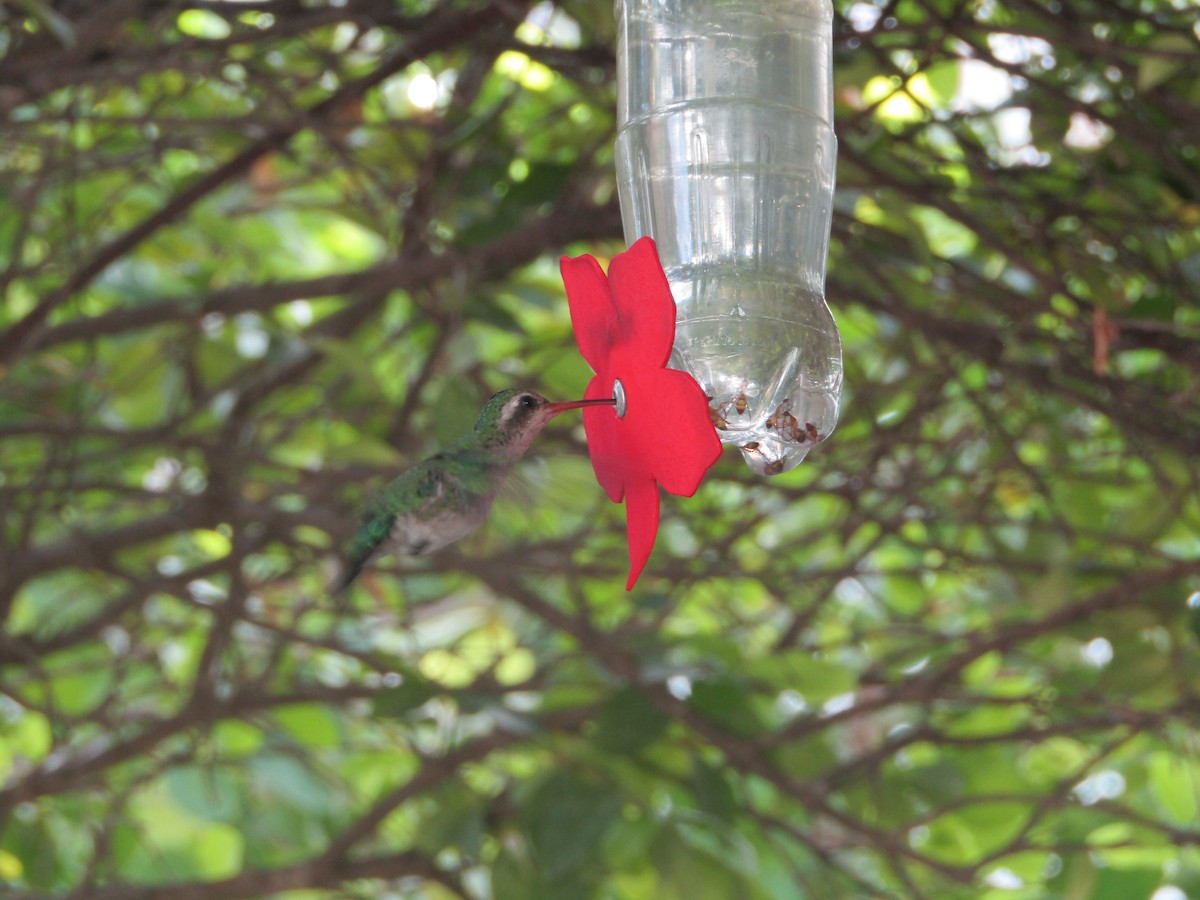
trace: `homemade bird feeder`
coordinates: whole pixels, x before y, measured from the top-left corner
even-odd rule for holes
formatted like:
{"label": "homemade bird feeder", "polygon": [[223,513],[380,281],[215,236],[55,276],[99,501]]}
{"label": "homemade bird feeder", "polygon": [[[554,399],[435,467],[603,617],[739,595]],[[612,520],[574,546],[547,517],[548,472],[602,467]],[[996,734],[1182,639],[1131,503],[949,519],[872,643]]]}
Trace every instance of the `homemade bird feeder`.
{"label": "homemade bird feeder", "polygon": [[832,125],[831,37],[832,9],[829,0],[616,0],[618,100],[617,174],[624,229],[630,249],[612,259],[607,275],[589,255],[561,261],[577,342],[596,374],[585,393],[588,398],[613,397],[615,406],[585,408],[584,421],[596,476],[613,502],[626,501],[632,588],[650,553],[657,533],[660,488],[689,497],[720,454],[722,442],[735,444],[753,471],[772,476],[797,465],[836,425],[842,378],[840,337],[823,295],[837,151]]}
{"label": "homemade bird feeder", "polygon": [[676,304],[677,322],[671,364],[692,374],[708,395],[711,418],[722,442],[736,445],[753,471],[770,476],[794,468],[837,422],[842,379],[841,338],[823,296],[836,163],[836,139],[832,127],[831,0],[616,0],[618,120],[616,166],[626,242],[653,237]]}

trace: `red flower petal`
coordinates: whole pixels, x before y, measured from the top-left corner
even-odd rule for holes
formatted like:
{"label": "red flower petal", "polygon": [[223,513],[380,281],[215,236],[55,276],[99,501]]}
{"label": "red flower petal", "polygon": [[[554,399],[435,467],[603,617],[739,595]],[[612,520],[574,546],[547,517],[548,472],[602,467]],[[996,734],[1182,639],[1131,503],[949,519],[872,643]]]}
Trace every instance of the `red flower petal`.
{"label": "red flower petal", "polygon": [[655,543],[659,521],[659,498],[658,489],[653,480],[646,480],[627,486],[626,500],[627,530],[630,563],[631,567],[626,589],[631,590],[643,570]]}
{"label": "red flower petal", "polygon": [[612,260],[607,279],[593,257],[562,258],[560,262],[579,349],[597,374],[584,393],[587,399],[613,396],[614,380],[620,380],[626,400],[625,414],[619,417],[613,407],[587,407],[583,413],[590,454],[597,479],[611,500],[626,503],[627,531],[631,568],[626,590],[632,589],[648,559],[656,539],[660,510],[659,484],[673,494],[692,496],[706,472],[721,454],[721,443],[709,416],[708,401],[699,385],[688,373],[665,368],[671,352],[675,328],[675,304],[652,239],[643,238]]}
{"label": "red flower petal", "polygon": [[706,472],[720,458],[723,447],[709,416],[707,396],[689,373],[669,369],[655,371],[652,387],[648,390],[639,391],[639,401],[649,407],[648,417],[658,425],[656,440],[638,443],[644,466],[669,493],[682,496],[693,496]]}
{"label": "red flower petal", "polygon": [[616,365],[615,369],[623,385],[626,397],[626,414],[618,419],[617,426],[626,460],[624,466],[629,478],[636,479],[654,478],[656,474],[655,462],[660,456],[672,454],[675,449],[675,441],[670,429],[670,422],[677,414],[670,404],[656,394],[662,385],[662,369]]}
{"label": "red flower petal", "polygon": [[626,251],[614,257],[610,264],[608,275],[610,294],[621,325],[618,339],[637,343],[642,365],[660,367],[666,364],[674,341],[676,306],[652,239],[643,236]]}
{"label": "red flower petal", "polygon": [[[596,406],[583,408],[583,417],[589,453],[597,480],[612,502],[620,502],[625,494],[625,487],[630,474],[627,468],[627,456],[617,416],[613,407]],[[585,391],[584,398],[589,399],[612,396],[611,381],[597,377],[592,380]]]}
{"label": "red flower petal", "polygon": [[573,327],[577,343],[584,358],[597,373],[603,373],[619,327],[617,310],[614,304],[608,281],[598,262],[588,254],[576,258],[560,257],[560,270],[566,290]]}

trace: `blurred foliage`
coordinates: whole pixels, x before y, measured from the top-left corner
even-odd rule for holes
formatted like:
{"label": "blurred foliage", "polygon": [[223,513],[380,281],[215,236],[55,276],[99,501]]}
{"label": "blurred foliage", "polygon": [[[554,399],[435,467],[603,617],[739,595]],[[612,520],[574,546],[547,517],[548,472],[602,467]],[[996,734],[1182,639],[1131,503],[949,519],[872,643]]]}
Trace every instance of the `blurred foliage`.
{"label": "blurred foliage", "polygon": [[693,500],[666,502],[660,543],[636,591],[626,594],[623,519],[592,482],[578,423],[557,421],[539,440],[546,471],[477,536],[429,560],[385,565],[338,607],[324,592],[360,501],[401,467],[465,431],[488,393],[517,382],[559,399],[578,395],[589,374],[572,341],[556,256],[622,248],[613,177],[613,18],[608,0],[346,0],[342,3],[23,0],[0,8],[0,892],[11,898],[406,897],[792,900],[797,897],[1180,898],[1200,896],[1200,102],[1196,8],[1186,0],[898,0],[837,3],[835,76],[840,157],[828,292],[844,336],[847,390],[841,427],[797,471],[763,482],[728,453]]}

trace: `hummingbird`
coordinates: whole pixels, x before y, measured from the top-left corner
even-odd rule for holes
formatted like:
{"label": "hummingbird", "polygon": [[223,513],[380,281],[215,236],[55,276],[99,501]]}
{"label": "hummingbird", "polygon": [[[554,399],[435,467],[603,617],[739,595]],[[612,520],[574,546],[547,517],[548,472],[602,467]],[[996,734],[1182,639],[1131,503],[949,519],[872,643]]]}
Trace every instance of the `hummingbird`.
{"label": "hummingbird", "polygon": [[447,448],[396,477],[367,507],[360,528],[348,544],[343,572],[333,586],[334,594],[345,590],[373,559],[389,552],[412,556],[431,553],[472,533],[483,523],[502,484],[544,426],[559,413],[584,406],[614,404],[611,398],[558,402],[552,402],[534,392],[509,388],[491,396],[471,432]]}

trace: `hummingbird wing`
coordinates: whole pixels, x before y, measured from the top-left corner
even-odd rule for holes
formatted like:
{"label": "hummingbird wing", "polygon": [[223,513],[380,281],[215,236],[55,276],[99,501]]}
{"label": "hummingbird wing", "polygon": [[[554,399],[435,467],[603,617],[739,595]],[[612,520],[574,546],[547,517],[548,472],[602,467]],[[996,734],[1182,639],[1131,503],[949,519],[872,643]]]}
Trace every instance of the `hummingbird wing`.
{"label": "hummingbird wing", "polygon": [[524,543],[555,539],[580,529],[589,522],[594,522],[603,504],[596,501],[604,498],[595,491],[596,483],[591,464],[586,455],[575,456],[565,455],[528,457],[515,467],[498,493],[492,518],[496,521],[492,529],[507,540]]}
{"label": "hummingbird wing", "polygon": [[460,449],[455,452],[438,454],[396,478],[368,507],[358,531],[346,548],[344,571],[333,587],[334,594],[344,590],[374,557],[391,549],[412,556],[433,552],[466,536],[481,524],[489,511],[498,478],[503,478],[503,470],[496,467],[485,453]]}
{"label": "hummingbird wing", "polygon": [[421,463],[393,480],[366,508],[358,530],[345,548],[343,571],[332,587],[333,594],[340,593],[354,581],[373,557],[384,551],[396,528],[398,517],[410,511],[419,517],[430,503],[436,501],[444,489],[435,469],[427,463]]}

